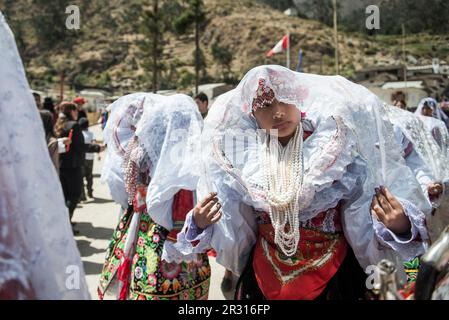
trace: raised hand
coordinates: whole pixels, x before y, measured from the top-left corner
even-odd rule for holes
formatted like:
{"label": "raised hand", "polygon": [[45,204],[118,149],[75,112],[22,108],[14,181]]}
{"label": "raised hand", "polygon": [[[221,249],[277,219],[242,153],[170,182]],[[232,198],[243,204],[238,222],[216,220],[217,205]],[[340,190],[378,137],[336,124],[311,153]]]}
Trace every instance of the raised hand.
{"label": "raised hand", "polygon": [[221,208],[221,204],[218,202],[217,193],[211,193],[204,199],[196,205],[193,211],[193,218],[195,223],[197,227],[201,229],[205,229],[209,226],[219,221],[222,215]]}
{"label": "raised hand", "polygon": [[433,184],[429,184],[427,188],[429,195],[430,196],[434,197],[438,197],[442,194],[443,190],[443,187],[441,183],[431,183]]}
{"label": "raised hand", "polygon": [[380,187],[375,189],[376,192],[373,198],[371,206],[371,211],[372,215],[385,225],[388,229],[395,233],[399,235],[408,233],[411,229],[411,224],[409,218],[406,216],[403,208],[399,201],[392,195],[388,189],[384,187]]}

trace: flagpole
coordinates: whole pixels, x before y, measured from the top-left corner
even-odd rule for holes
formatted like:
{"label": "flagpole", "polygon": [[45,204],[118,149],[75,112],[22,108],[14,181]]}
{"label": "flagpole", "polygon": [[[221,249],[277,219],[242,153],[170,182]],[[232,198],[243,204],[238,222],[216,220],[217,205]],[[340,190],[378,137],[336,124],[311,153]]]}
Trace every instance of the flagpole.
{"label": "flagpole", "polygon": [[287,36],[287,68],[290,69],[290,34],[288,31]]}
{"label": "flagpole", "polygon": [[403,70],[403,74],[405,85],[405,101],[407,101],[407,63],[405,49],[405,26],[402,22],[401,28],[402,26],[402,48]]}
{"label": "flagpole", "polygon": [[337,9],[337,0],[333,0],[333,7],[334,13],[333,11],[334,30],[334,39],[335,45],[334,43],[335,49],[335,72],[338,76],[339,72],[339,59],[338,40],[338,32]]}

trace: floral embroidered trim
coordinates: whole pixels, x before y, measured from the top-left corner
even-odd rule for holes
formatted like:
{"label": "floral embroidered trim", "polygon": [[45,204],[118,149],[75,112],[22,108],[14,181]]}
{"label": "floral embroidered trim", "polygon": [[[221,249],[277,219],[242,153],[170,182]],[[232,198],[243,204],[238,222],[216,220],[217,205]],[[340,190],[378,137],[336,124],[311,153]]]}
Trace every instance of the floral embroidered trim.
{"label": "floral embroidered trim", "polygon": [[275,97],[275,93],[274,92],[271,88],[266,85],[266,80],[262,78],[263,79],[259,79],[258,88],[256,92],[256,95],[252,103],[252,111],[254,112],[258,109],[265,108],[265,104],[270,104],[274,101]]}
{"label": "floral embroidered trim", "polygon": [[[162,295],[147,293],[142,292],[138,290],[133,290],[133,293],[136,294],[148,297],[154,297],[169,298],[173,297],[180,296],[185,292],[197,289],[205,284],[209,284],[210,282],[210,278],[207,279],[202,282],[201,282],[196,285],[177,292],[178,293],[167,295]],[[208,296],[208,291],[206,294],[201,297],[207,296],[206,297]],[[201,299],[203,298],[198,298]]]}
{"label": "floral embroidered trim", "polygon": [[[140,118],[142,111],[143,113],[143,108],[146,98],[143,98],[141,103],[137,106],[133,104],[129,105],[129,106],[123,115],[117,119],[115,126],[113,128],[113,140],[115,148],[120,156],[125,156],[126,152],[121,143],[119,136],[119,129],[122,122],[126,119],[132,119],[136,124]],[[135,133],[136,129],[135,125],[129,125],[129,130]],[[137,111],[141,111],[140,112],[136,114]]]}

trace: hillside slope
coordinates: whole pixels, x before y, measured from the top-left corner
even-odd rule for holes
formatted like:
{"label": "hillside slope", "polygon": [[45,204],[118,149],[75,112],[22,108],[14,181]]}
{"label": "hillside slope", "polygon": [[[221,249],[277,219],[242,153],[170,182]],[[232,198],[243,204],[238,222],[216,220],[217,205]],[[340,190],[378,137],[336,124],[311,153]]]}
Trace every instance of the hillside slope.
{"label": "hillside slope", "polygon": [[[81,28],[74,37],[74,44],[69,50],[63,42],[57,43],[50,49],[45,49],[36,41],[32,27],[29,22],[33,10],[24,10],[33,6],[33,0],[21,0],[8,3],[7,13],[13,30],[20,39],[23,56],[30,81],[35,88],[55,87],[59,80],[60,71],[65,69],[67,82],[78,87],[93,87],[107,89],[119,94],[129,91],[148,90],[150,82],[142,66],[142,55],[138,45],[139,35],[136,26],[136,16],[129,16],[129,2],[124,0],[100,1],[72,1],[82,7]],[[282,13],[250,0],[204,0],[208,20],[201,33],[201,44],[206,58],[209,81],[220,81],[222,72],[218,63],[214,61],[211,52],[211,45],[217,41],[231,50],[233,54],[232,70],[237,80],[251,67],[265,63],[285,64],[285,54],[280,54],[269,60],[264,54],[279,41],[285,33],[290,32],[292,47],[292,69],[296,66],[298,52],[300,48],[304,51],[303,68],[305,72],[328,74],[334,73],[334,53],[332,29],[315,21],[286,16]],[[368,66],[400,63],[401,55],[401,39],[391,36],[369,36],[356,33],[352,34],[342,32],[339,37],[342,74],[350,77],[355,70]],[[165,88],[180,88],[192,82],[194,42],[193,34],[180,36],[168,32],[164,37],[164,60],[168,68],[161,76],[166,79]],[[418,63],[429,63],[434,55],[444,60],[449,60],[449,48],[447,39],[440,36],[414,35],[407,38],[407,52],[417,58]],[[0,0],[0,8],[5,9],[6,0]]]}

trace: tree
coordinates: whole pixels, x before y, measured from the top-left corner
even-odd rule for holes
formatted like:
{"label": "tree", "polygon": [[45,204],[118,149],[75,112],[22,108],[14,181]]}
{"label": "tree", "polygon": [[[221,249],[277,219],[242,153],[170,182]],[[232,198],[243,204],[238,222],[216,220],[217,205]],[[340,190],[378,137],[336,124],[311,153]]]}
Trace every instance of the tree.
{"label": "tree", "polygon": [[227,48],[224,46],[220,46],[218,38],[212,45],[212,54],[214,59],[218,62],[222,69],[222,73],[223,79],[225,82],[229,81],[231,77],[230,76],[232,72],[231,70],[231,66],[233,58],[232,52]]}
{"label": "tree", "polygon": [[51,49],[58,45],[63,45],[67,48],[70,48],[74,38],[77,33],[66,28],[66,21],[67,17],[66,12],[66,8],[71,4],[71,0],[54,0],[50,1],[46,0],[32,0],[33,7],[32,22],[33,28],[37,38],[43,49]]}
{"label": "tree", "polygon": [[[295,4],[299,12],[299,15],[307,18],[317,20],[329,26],[333,26],[333,9],[332,0],[311,0],[303,2],[297,1],[293,1]],[[337,5],[340,6],[339,2]]]}
{"label": "tree", "polygon": [[152,79],[152,91],[157,93],[159,86],[159,75],[164,66],[161,60],[163,53],[163,39],[164,25],[162,16],[163,12],[160,9],[160,0],[151,0],[149,4],[146,0],[143,4],[143,9],[141,15],[140,31],[144,38],[139,43],[140,50],[144,54],[143,61],[143,66],[145,70],[151,73]]}
{"label": "tree", "polygon": [[185,8],[184,12],[176,19],[174,20],[173,24],[174,28],[178,34],[182,34],[189,31],[190,27],[194,26],[195,34],[195,92],[198,93],[199,82],[200,72],[202,61],[204,66],[205,59],[202,59],[202,54],[200,46],[199,38],[200,28],[202,24],[206,21],[206,14],[205,16],[203,1],[201,0],[188,0],[184,2]]}

